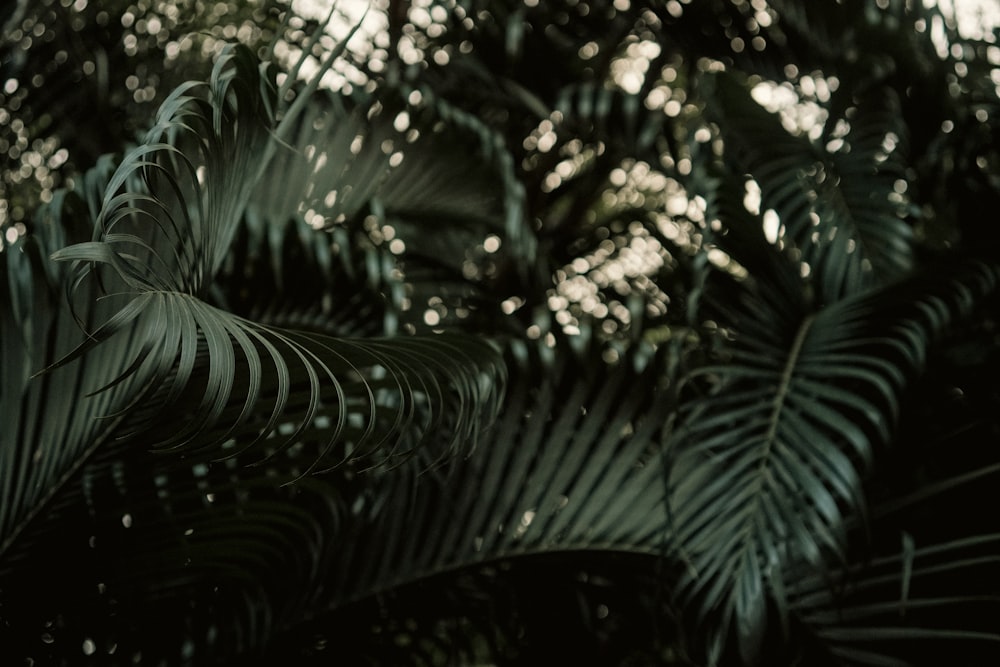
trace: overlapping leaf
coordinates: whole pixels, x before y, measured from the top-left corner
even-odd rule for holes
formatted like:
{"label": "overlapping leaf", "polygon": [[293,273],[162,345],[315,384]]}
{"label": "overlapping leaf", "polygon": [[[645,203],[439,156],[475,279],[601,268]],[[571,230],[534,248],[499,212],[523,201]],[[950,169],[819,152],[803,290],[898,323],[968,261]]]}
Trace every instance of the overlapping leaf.
{"label": "overlapping leaf", "polygon": [[[257,446],[294,412],[295,429],[282,442],[291,443],[305,430],[329,423],[329,442],[316,455],[327,464],[353,458],[406,432],[408,438],[439,423],[426,417],[427,407],[451,403],[457,407],[453,442],[465,442],[479,426],[475,414],[488,405],[502,371],[486,344],[475,341],[402,339],[391,343],[340,340],[325,336],[281,330],[257,324],[205,304],[200,298],[223,262],[259,173],[263,175],[275,147],[270,133],[280,134],[293,117],[289,111],[280,122],[270,119],[274,87],[247,53],[238,49],[226,52],[215,68],[207,99],[195,96],[197,85],[185,86],[168,99],[148,142],[128,155],[109,183],[98,223],[97,240],[63,249],[54,258],[79,264],[78,282],[99,278],[110,295],[128,301],[108,320],[94,323],[88,338],[69,358],[79,356],[124,332],[134,332],[143,342],[118,380],[139,388],[156,387],[165,406],[200,392],[186,427],[164,438],[164,446],[205,446],[204,435],[222,418],[230,425],[213,444],[217,445],[240,433],[262,410],[271,416],[251,428],[258,436],[245,446]],[[344,171],[332,168],[332,176],[325,180],[322,169],[305,182],[307,189],[342,185]],[[327,164],[337,164],[340,149],[351,152],[333,135]],[[320,147],[331,137],[321,131],[315,139]],[[336,454],[331,447],[341,441],[349,449]],[[367,174],[349,176],[365,183]],[[189,442],[198,435],[201,445]],[[301,391],[308,399],[298,403]]]}
{"label": "overlapping leaf", "polygon": [[795,265],[773,251],[769,276],[764,254],[753,256],[753,279],[735,285],[713,316],[734,340],[723,347],[726,363],[697,369],[688,378],[700,393],[681,408],[680,424],[673,441],[671,472],[671,506],[677,545],[690,568],[679,592],[702,616],[716,619],[715,651],[720,651],[733,631],[746,660],[753,660],[766,629],[769,600],[774,600],[782,618],[788,613],[780,575],[791,564],[804,564],[821,569],[845,559],[845,521],[866,511],[861,484],[870,467],[875,447],[889,439],[907,377],[921,367],[929,341],[967,304],[993,289],[997,274],[987,267],[974,267],[968,275],[959,274],[929,290],[922,282],[862,294],[832,303],[817,311],[796,290],[796,280],[779,279],[780,274],[796,272]]}
{"label": "overlapping leaf", "polygon": [[[350,602],[445,572],[468,570],[496,560],[566,552],[640,554],[655,557],[663,555],[668,540],[659,441],[670,410],[671,395],[659,378],[664,356],[626,358],[618,367],[604,370],[595,365],[580,364],[574,353],[559,357],[551,367],[519,343],[511,349],[518,369],[503,413],[473,456],[417,479],[392,474],[375,481],[356,505],[348,547],[339,553],[327,591],[327,607],[333,612]],[[325,630],[335,636],[336,628]]]}
{"label": "overlapping leaf", "polygon": [[[347,461],[372,465],[406,458],[420,443],[437,445],[422,459],[428,462],[474,444],[481,429],[497,409],[505,371],[499,356],[486,341],[443,336],[398,339],[341,339],[325,333],[284,329],[246,319],[203,301],[223,292],[213,282],[224,264],[255,186],[279,148],[281,134],[306,106],[315,84],[277,86],[274,69],[260,66],[247,50],[236,46],[223,52],[208,84],[187,83],[168,98],[149,136],[113,170],[107,161],[83,180],[85,200],[56,198],[31,241],[3,250],[3,285],[13,307],[3,309],[5,379],[0,410],[4,414],[0,570],[8,578],[57,536],[43,528],[95,488],[135,483],[135,468],[148,477],[191,468],[195,462],[227,457],[244,465],[282,457],[283,464],[261,466],[243,487],[265,489]],[[185,515],[209,537],[202,574],[218,559],[243,553],[251,561],[268,563],[269,519],[247,525],[243,512],[272,514],[274,529],[294,532],[321,519],[275,500],[272,512],[239,490],[236,503],[214,513],[185,512],[164,519],[159,496],[150,492],[128,499],[146,518],[174,523]],[[160,548],[129,547],[138,572],[150,573],[150,555],[168,556],[180,537],[177,530],[162,530]],[[166,558],[163,595],[198,580],[189,574],[172,580],[185,561]],[[195,457],[175,465],[143,459],[155,445]],[[308,252],[329,264],[329,247],[310,238]],[[108,508],[86,501],[93,520],[107,524]],[[59,249],[66,241],[80,241],[79,228],[94,225],[93,240]],[[227,489],[224,471],[210,480],[215,489]],[[300,211],[292,206],[279,220],[293,219]],[[322,174],[313,176],[312,187],[323,188]],[[315,570],[319,554],[304,558]]]}
{"label": "overlapping leaf", "polygon": [[[52,210],[66,208],[65,219],[39,216],[39,231],[31,238],[6,247],[0,256],[0,281],[6,306],[0,310],[4,343],[0,354],[3,382],[0,388],[0,409],[5,427],[0,432],[0,489],[0,553],[5,559],[16,551],[16,541],[31,521],[44,511],[47,502],[59,491],[59,485],[79,469],[80,462],[102,444],[119,422],[114,410],[128,395],[124,386],[112,386],[108,391],[88,396],[87,384],[92,388],[108,385],[127,368],[127,352],[134,352],[142,345],[134,335],[122,335],[116,348],[97,349],[85,359],[35,379],[33,374],[69,350],[79,339],[79,329],[63,299],[68,272],[48,262],[46,255],[51,248],[85,235],[86,208],[72,195],[55,199]],[[75,313],[83,317],[101,309],[103,303],[93,299]],[[10,563],[5,560],[0,570],[8,574]]]}
{"label": "overlapping leaf", "polygon": [[[772,209],[781,223],[782,244],[797,249],[803,262],[813,271],[813,280],[823,300],[835,300],[905,274],[912,264],[911,229],[903,219],[902,195],[894,190],[905,171],[904,154],[905,130],[899,121],[896,103],[890,91],[869,95],[851,109],[850,120],[838,119],[845,124],[844,136],[823,146],[785,130],[776,116],[767,112],[751,98],[748,88],[733,75],[724,73],[712,77],[711,111],[721,126],[731,169],[740,169],[759,182],[762,194],[761,210]],[[831,127],[839,121],[835,118],[826,121]]]}
{"label": "overlapping leaf", "polygon": [[1000,654],[1000,632],[995,621],[1000,595],[994,577],[1000,562],[997,552],[999,537],[993,517],[979,523],[983,530],[971,532],[963,511],[971,503],[995,496],[992,490],[1000,465],[994,464],[953,475],[933,478],[912,493],[873,506],[873,531],[878,535],[877,557],[872,557],[867,549],[861,550],[847,564],[821,572],[793,566],[783,574],[791,615],[821,642],[825,651],[842,661],[857,665],[916,664],[947,661],[960,645],[962,651],[988,662]]}

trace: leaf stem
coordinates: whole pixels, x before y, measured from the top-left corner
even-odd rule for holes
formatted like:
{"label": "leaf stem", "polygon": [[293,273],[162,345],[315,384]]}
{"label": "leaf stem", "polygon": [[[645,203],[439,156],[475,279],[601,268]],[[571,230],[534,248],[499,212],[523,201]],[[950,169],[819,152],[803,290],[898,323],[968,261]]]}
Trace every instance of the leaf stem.
{"label": "leaf stem", "polygon": [[766,459],[777,431],[780,415],[790,388],[793,375],[798,362],[805,339],[815,319],[815,315],[809,315],[804,319],[797,332],[784,369],[778,389],[772,404],[773,408],[769,422],[769,426],[766,438],[766,444],[767,448],[764,453],[764,458]]}

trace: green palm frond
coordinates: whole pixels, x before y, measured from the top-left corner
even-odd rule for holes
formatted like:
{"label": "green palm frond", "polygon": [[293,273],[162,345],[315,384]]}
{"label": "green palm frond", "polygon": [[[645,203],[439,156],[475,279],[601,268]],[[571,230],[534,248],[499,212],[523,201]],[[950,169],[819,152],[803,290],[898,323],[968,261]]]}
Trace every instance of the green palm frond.
{"label": "green palm frond", "polygon": [[[109,439],[82,464],[79,471],[20,537],[13,552],[4,554],[4,627],[0,635],[6,656],[56,661],[78,657],[83,636],[94,642],[100,651],[188,665],[229,658],[234,652],[251,652],[266,644],[275,628],[307,609],[331,550],[337,546],[344,515],[348,513],[349,482],[311,477],[286,486],[311,464],[305,447],[296,448],[255,467],[237,456],[220,462],[201,457],[152,456],[129,440]],[[150,411],[138,410],[132,417],[144,422]],[[126,616],[114,612],[121,608],[131,609]]]}
{"label": "green palm frond", "polygon": [[[349,604],[442,574],[471,571],[499,560],[583,551],[597,555],[632,554],[645,559],[647,576],[663,556],[666,522],[659,440],[671,399],[658,380],[664,357],[627,359],[615,370],[594,373],[576,359],[564,358],[551,367],[516,345],[517,372],[508,409],[468,458],[430,470],[414,461],[399,469],[303,478],[299,473],[313,462],[308,438],[250,468],[242,453],[221,462],[197,454],[186,460],[171,456],[149,457],[128,440],[106,446],[83,467],[80,483],[64,493],[46,520],[71,520],[69,534],[46,533],[41,521],[34,545],[60,544],[62,555],[101,564],[78,578],[95,586],[81,598],[60,589],[58,577],[49,596],[33,601],[30,586],[45,572],[48,558],[15,561],[27,586],[11,584],[6,598],[25,612],[18,631],[42,627],[46,615],[58,614],[89,637],[170,660],[215,659],[236,653],[247,656],[305,627],[338,642],[353,640],[322,624],[322,619],[349,609]],[[122,623],[91,610],[126,600],[138,610]],[[197,627],[166,625],[160,618],[186,617],[170,610],[193,599]],[[65,650],[65,635],[52,630],[58,641],[51,651]],[[198,646],[197,656],[183,656],[184,645]],[[642,387],[623,402],[620,398],[627,387]],[[132,417],[140,423],[151,417],[141,410]],[[205,581],[213,582],[213,594],[205,595]],[[295,484],[276,488],[276,483],[293,479]]]}
{"label": "green palm frond", "polygon": [[[873,665],[925,664],[933,655],[947,661],[949,644],[995,657],[1000,647],[1000,634],[993,620],[1000,602],[1000,596],[992,585],[982,583],[992,578],[1000,561],[996,555],[1000,534],[993,533],[919,546],[904,534],[902,550],[894,554],[817,576],[791,569],[786,575],[790,609],[797,619],[811,630],[829,653],[848,665]],[[831,579],[838,584],[831,589]]]}
{"label": "green palm frond", "polygon": [[[781,223],[778,244],[795,249],[809,268],[822,300],[835,300],[906,274],[912,264],[911,229],[903,219],[904,210],[896,183],[904,178],[906,165],[902,154],[906,133],[895,110],[898,106],[890,91],[869,96],[852,107],[840,130],[843,135],[822,146],[786,130],[775,115],[769,113],[752,99],[746,84],[729,73],[713,75],[710,110],[721,127],[727,155],[735,162],[729,168],[743,171],[759,183],[761,190],[761,210],[772,209]],[[829,119],[826,127],[837,125],[837,119]]]}
{"label": "green palm frond", "polygon": [[291,215],[304,215],[315,228],[355,217],[379,191],[393,171],[391,156],[405,147],[405,135],[394,130],[391,119],[384,118],[380,106],[374,100],[354,102],[328,91],[318,91],[314,102],[302,110],[298,118],[283,121],[286,144],[278,147],[255,191],[251,206],[263,219],[281,222]]}
{"label": "green palm frond", "polygon": [[[525,219],[525,189],[515,165],[515,158],[503,134],[477,115],[461,109],[426,86],[403,86],[401,92],[409,98],[418,92],[421,102],[409,106],[415,127],[421,135],[414,141],[416,150],[414,158],[404,162],[401,177],[388,183],[384,203],[387,215],[423,219],[431,218],[454,227],[479,226],[501,235],[522,261],[534,261],[535,239],[530,226]],[[439,169],[429,171],[426,167],[434,153],[438,153]],[[448,187],[449,197],[429,197],[430,192],[444,192],[444,184]],[[450,149],[443,155],[439,154],[446,145]],[[488,182],[493,188],[483,187]]]}
{"label": "green palm frond", "polygon": [[869,526],[849,523],[862,548],[852,550],[848,563],[821,575],[793,568],[785,574],[792,616],[826,647],[820,650],[850,664],[938,664],[960,655],[986,665],[1000,657],[1000,626],[996,622],[999,605],[997,542],[1000,523],[995,513],[982,511],[997,499],[997,476],[1000,472],[995,449],[996,417],[992,372],[998,359],[995,347],[977,344],[992,338],[989,313],[995,309],[995,297],[979,305],[936,346],[927,363],[927,372],[911,387],[892,449],[882,453],[870,484],[871,504]]}
{"label": "green palm frond", "polygon": [[[944,8],[899,0],[625,3],[609,0],[390,2],[380,9],[389,27],[356,55],[326,32],[331,19],[295,17],[298,4],[270,0],[236,8],[203,39],[178,41],[191,22],[141,4],[3,9],[3,148],[15,162],[3,175],[10,198],[0,213],[0,660],[41,664],[638,664],[944,664],[1000,658],[1000,523],[990,508],[997,476],[996,306],[1000,276],[988,211],[996,208],[996,48],[990,37],[967,39]],[[161,96],[232,27],[247,44],[277,34],[266,63],[253,45],[222,48],[208,77]],[[760,95],[778,87],[818,114],[811,130]],[[76,174],[99,148],[117,148],[140,122],[152,127],[137,145]],[[320,89],[322,75],[343,55],[350,84],[340,91]],[[123,121],[74,141],[71,130],[106,113]],[[137,52],[109,53],[125,35],[136,38]],[[66,114],[82,98],[98,100],[87,115]]]}
{"label": "green palm frond", "polygon": [[[824,651],[848,663],[861,665],[916,664],[946,661],[958,651],[987,663],[1000,656],[1000,628],[995,621],[1000,602],[995,573],[1000,563],[996,550],[1000,536],[994,516],[978,522],[974,529],[965,515],[975,504],[993,496],[999,464],[975,466],[961,457],[977,437],[975,424],[962,439],[969,442],[950,443],[943,454],[962,472],[949,475],[931,471],[928,479],[920,480],[914,491],[874,504],[869,532],[874,536],[874,558],[868,549],[858,550],[847,564],[821,574],[792,568],[784,574],[791,615],[822,643]],[[910,454],[914,466],[924,457]],[[896,447],[910,445],[903,439]]]}
{"label": "green palm frond", "polygon": [[[33,375],[80,340],[76,321],[64,302],[64,288],[71,275],[64,268],[46,260],[51,248],[86,236],[86,206],[72,194],[55,198],[51,211],[65,209],[65,220],[39,216],[39,232],[28,239],[6,247],[0,256],[0,285],[11,306],[2,308],[3,325],[2,367],[5,381],[0,389],[0,413],[4,418],[0,486],[4,490],[0,514],[0,551],[5,559],[26,526],[42,512],[63,481],[77,472],[81,461],[108,439],[120,421],[114,408],[127,395],[121,385],[92,396],[84,386],[86,382],[92,390],[109,383],[128,366],[119,349],[104,348],[78,362],[35,379]],[[134,344],[134,336],[120,341],[126,350]],[[92,300],[78,316],[98,307]]]}
{"label": "green palm frond", "polygon": [[591,83],[574,83],[560,90],[554,108],[571,124],[592,129],[595,138],[607,141],[612,151],[624,148],[629,156],[654,162],[661,155],[655,144],[665,133],[664,126],[669,124],[669,117],[658,108],[650,109],[643,106],[643,101],[657,81],[663,59],[659,58],[651,63],[650,74],[644,81],[641,91],[634,93]]}
{"label": "green palm frond", "polygon": [[[143,401],[114,422],[99,419],[109,408],[103,401],[113,390],[86,399],[62,401],[47,380],[62,381],[74,370],[86,380],[89,361],[101,364],[116,353],[112,346],[98,346],[77,360],[30,382],[25,406],[5,391],[17,384],[5,382],[2,406],[13,427],[28,417],[57,434],[67,422],[50,420],[71,407],[80,420],[70,433],[92,440],[56,483],[46,488],[38,474],[51,474],[51,470],[13,462],[3,470],[14,472],[18,467],[36,475],[26,482],[7,474],[4,509],[18,512],[11,485],[34,487],[45,496],[26,495],[20,523],[6,531],[2,567],[6,627],[2,642],[11,655],[63,657],[78,655],[81,641],[45,624],[57,616],[105,650],[109,646],[175,662],[211,660],[264,645],[274,629],[307,608],[330,551],[340,544],[342,516],[349,514],[351,476],[335,482],[302,477],[315,463],[323,429],[304,434],[281,453],[269,448],[267,462],[236,453],[247,440],[232,432],[233,446],[223,449],[227,461],[217,463],[218,451],[189,451],[186,457],[148,455],[147,447],[153,440],[141,437],[151,424],[163,423],[159,401]],[[59,234],[65,224],[49,220],[29,243],[28,253],[16,247],[0,254],[0,260],[12,262],[11,276],[33,267],[39,275],[6,282],[21,304],[34,295],[35,315],[44,314],[42,295],[60,302],[67,264],[45,262],[46,249],[38,247],[48,232]],[[3,350],[24,364],[5,363],[3,369],[28,377],[42,362],[32,363],[12,344]],[[53,212],[76,212],[85,223],[88,208],[71,194],[66,205]],[[73,583],[52,571],[71,572],[53,563],[53,558],[77,562]],[[75,325],[66,309],[54,329],[72,338]],[[315,243],[314,232],[300,255],[321,254],[327,246]],[[138,610],[123,621],[108,611],[118,604]],[[279,422],[275,430],[288,438],[298,424],[294,419]],[[90,422],[106,427],[95,437],[81,427]],[[224,421],[206,436],[218,439],[228,427]],[[3,454],[18,455],[13,442],[4,439]],[[198,628],[188,625],[189,612],[204,622]],[[302,234],[286,236],[286,244],[303,243]],[[56,272],[52,284],[41,280],[45,270]],[[272,266],[264,248],[258,264]],[[176,430],[176,411],[164,427]],[[24,339],[42,341],[51,336],[31,336],[36,327]],[[263,583],[273,572],[282,572],[277,581]],[[290,398],[301,412],[304,398]],[[179,618],[177,625],[164,624],[163,618]],[[49,242],[57,246],[66,243],[59,236]],[[455,424],[439,423],[444,434]],[[5,324],[29,324],[11,317]],[[139,428],[140,436],[120,439]],[[40,447],[56,447],[43,438]]]}
{"label": "green palm frond", "polygon": [[370,275],[371,267],[366,254],[352,251],[357,240],[348,229],[336,228],[326,232],[318,231],[300,219],[290,219],[283,223],[266,220],[249,210],[234,240],[229,257],[220,272],[209,296],[210,303],[249,320],[280,327],[320,332],[339,337],[370,337],[389,333],[384,322],[389,305],[379,289],[385,280],[382,264],[376,264],[376,276]]}
{"label": "green palm frond", "polygon": [[[663,473],[659,444],[672,399],[661,379],[664,353],[646,359],[633,355],[606,371],[569,353],[547,363],[523,344],[513,344],[510,351],[514,371],[504,412],[471,457],[416,476],[413,470],[402,469],[375,477],[354,503],[354,513],[346,519],[345,545],[332,561],[323,595],[325,611],[304,625],[335,644],[350,639],[338,636],[338,625],[323,623],[358,602],[441,576],[452,578],[498,561],[535,559],[568,552],[602,555],[636,555],[650,567],[643,572],[652,572],[665,552],[667,541]],[[463,615],[461,602],[449,613]]]}
{"label": "green palm frond", "polygon": [[[247,447],[266,439],[292,409],[300,418],[285,444],[293,442],[302,430],[329,423],[329,445],[316,454],[328,464],[352,458],[420,422],[418,405],[446,398],[478,412],[499,368],[462,371],[460,363],[491,356],[487,345],[478,341],[401,339],[391,343],[340,340],[317,334],[281,330],[246,320],[206,304],[200,298],[224,261],[256,179],[244,177],[243,167],[262,173],[274,147],[267,122],[272,89],[246,51],[227,51],[214,71],[208,100],[193,96],[194,83],[169,97],[149,141],[128,155],[110,181],[98,221],[98,239],[55,252],[54,259],[78,263],[77,283],[97,279],[111,296],[127,303],[105,321],[93,324],[87,340],[65,360],[70,360],[121,334],[142,341],[130,357],[127,370],[113,381],[137,387],[159,387],[165,406],[198,391],[187,426],[163,439],[165,448],[216,446],[239,434],[262,406],[257,402],[265,397],[271,403],[270,418],[250,429],[258,435]],[[191,444],[192,436],[203,437],[223,416],[229,425],[216,440]],[[307,189],[338,185],[338,173],[325,180],[322,169],[305,181]],[[331,452],[334,441],[347,442],[349,452]],[[472,433],[460,427],[453,442],[463,441]],[[381,408],[389,408],[392,419],[374,419]],[[206,376],[199,376],[201,354],[208,359]],[[293,402],[299,390],[310,398],[303,403]],[[281,135],[289,116],[272,130]],[[185,150],[188,133],[197,148]],[[388,431],[378,431],[376,423],[389,425]],[[335,139],[330,148],[345,147]],[[423,422],[428,429],[438,421]]]}
{"label": "green palm frond", "polygon": [[[457,309],[496,308],[483,284],[497,273],[490,268],[491,260],[504,261],[517,271],[527,272],[536,260],[536,234],[527,219],[524,187],[515,170],[514,158],[502,135],[487,123],[435,94],[429,87],[415,89],[421,102],[407,105],[404,112],[410,119],[410,132],[417,133],[394,177],[388,181],[371,212],[380,225],[386,225],[405,246],[400,265],[407,283],[408,301],[418,307],[443,299],[452,313]],[[502,251],[494,258],[482,248],[489,235],[502,242]],[[464,326],[459,317],[443,318],[442,324]]]}
{"label": "green palm frond", "polygon": [[[273,548],[275,534],[307,549],[307,570],[314,573],[323,554],[299,539],[336,538],[322,516],[339,511],[334,488],[314,493],[320,514],[272,498],[276,486],[343,462],[396,463],[421,443],[439,446],[422,458],[428,464],[459,449],[468,451],[498,406],[506,369],[488,341],[441,336],[354,340],[330,336],[333,325],[289,330],[238,316],[206,301],[226,292],[216,281],[234,275],[223,270],[258,177],[265,172],[283,133],[305,108],[313,83],[292,91],[276,84],[274,68],[260,66],[245,48],[224,50],[207,84],[188,83],[168,98],[145,142],[130,152],[115,170],[107,160],[83,179],[82,196],[61,194],[42,212],[36,235],[2,251],[3,287],[12,305],[3,309],[3,390],[0,413],[4,415],[0,560],[6,615],[31,597],[10,579],[22,571],[26,582],[38,582],[26,569],[41,548],[60,553],[60,535],[50,529],[78,506],[86,511],[75,546],[110,534],[108,524],[141,514],[158,536],[123,542],[121,555],[135,566],[95,580],[119,583],[119,594],[174,603],[214,571],[270,566],[295,552]],[[332,269],[330,247],[296,223],[295,238],[319,268]],[[248,613],[245,632],[253,636],[256,613],[271,614],[270,605],[241,600],[247,589],[236,587],[235,614]],[[166,490],[145,481],[186,474],[200,478],[164,503]],[[234,465],[259,464],[243,481],[225,466],[209,477],[196,471],[224,456]],[[235,498],[212,511],[190,506],[208,490]],[[183,452],[188,458],[148,458],[155,447]],[[203,558],[198,569],[185,571],[185,550]],[[124,498],[106,506],[94,498],[109,489]],[[300,212],[297,205],[276,219],[281,230]],[[207,547],[185,538],[192,526],[207,538]],[[321,172],[310,181],[315,188],[328,187]],[[149,589],[134,582],[162,581]]]}
{"label": "green palm frond", "polygon": [[[523,187],[515,173],[513,159],[499,133],[473,115],[455,107],[426,87],[414,88],[404,83],[375,97],[356,92],[349,100],[332,93],[321,93],[318,103],[304,109],[289,134],[289,145],[280,147],[255,191],[247,214],[259,225],[273,230],[294,209],[314,226],[332,232],[339,250],[364,264],[370,287],[387,295],[386,322],[409,319],[410,304],[425,305],[431,297],[448,296],[467,309],[483,299],[481,274],[473,272],[469,253],[492,234],[501,239],[510,264],[522,270],[533,262],[535,236],[525,217]],[[463,324],[452,320],[442,324]]]}
{"label": "green palm frond", "polygon": [[[753,659],[766,626],[768,600],[773,598],[783,618],[789,605],[775,579],[789,564],[806,563],[821,569],[845,559],[845,520],[866,511],[861,482],[871,467],[874,448],[888,441],[908,377],[921,368],[927,348],[937,332],[977,298],[995,288],[996,272],[984,266],[950,278],[930,290],[920,281],[844,299],[815,311],[796,294],[783,291],[781,282],[760,273],[736,287],[715,318],[733,342],[720,346],[726,363],[694,369],[688,377],[692,398],[682,405],[671,454],[672,519],[676,542],[690,568],[679,593],[703,617],[715,617],[720,632],[712,637],[719,651],[734,630],[746,659]],[[773,252],[773,274],[795,270]]]}
{"label": "green palm frond", "polygon": [[[342,580],[344,600],[414,577],[416,573],[463,566],[502,557],[567,549],[620,549],[657,554],[664,544],[663,489],[657,439],[667,417],[669,394],[656,380],[662,358],[631,369],[626,363],[605,373],[592,374],[568,357],[538,378],[531,371],[531,355],[521,359],[518,379],[504,413],[477,454],[442,474],[437,491],[411,498],[405,489],[393,494],[397,500],[379,511],[371,538],[403,538],[396,546],[374,550],[383,555],[375,562],[357,562],[343,572],[361,568]],[[422,526],[419,549],[405,534],[402,526],[415,522]],[[370,552],[360,540],[351,560]],[[629,385],[645,387],[622,398],[622,391]],[[434,508],[444,501],[450,510],[442,515]]]}

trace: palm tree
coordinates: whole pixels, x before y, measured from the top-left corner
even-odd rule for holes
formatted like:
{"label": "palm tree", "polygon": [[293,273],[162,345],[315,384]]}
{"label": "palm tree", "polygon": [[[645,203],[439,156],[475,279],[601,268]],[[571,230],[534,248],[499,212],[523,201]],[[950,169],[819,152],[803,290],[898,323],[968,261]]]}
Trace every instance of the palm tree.
{"label": "palm tree", "polygon": [[[387,48],[355,61],[344,40],[331,49],[322,19],[309,24],[288,11],[263,50],[230,43],[202,81],[179,84],[163,100],[142,139],[104,158],[37,208],[29,227],[4,234],[0,320],[0,643],[6,659],[44,664],[564,664],[989,664],[1000,656],[995,489],[997,254],[986,212],[996,203],[994,49],[990,35],[966,37],[943,10],[899,2],[389,2]],[[319,86],[325,71],[352,66],[364,82],[333,90]]]}

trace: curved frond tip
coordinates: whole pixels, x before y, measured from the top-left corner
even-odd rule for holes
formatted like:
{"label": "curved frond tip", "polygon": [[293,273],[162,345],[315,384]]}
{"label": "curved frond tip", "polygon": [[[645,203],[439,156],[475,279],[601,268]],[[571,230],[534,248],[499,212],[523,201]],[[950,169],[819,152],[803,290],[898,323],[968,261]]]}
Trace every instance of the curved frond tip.
{"label": "curved frond tip", "polygon": [[219,457],[255,450],[264,458],[294,446],[311,446],[316,470],[363,460],[389,462],[411,452],[419,443],[436,442],[443,448],[438,454],[475,442],[478,433],[499,409],[506,369],[499,355],[488,342],[451,336],[352,340],[258,324],[213,307],[189,295],[172,292],[145,292],[135,297],[58,366],[101,344],[114,344],[116,335],[130,331],[132,356],[125,372],[99,391],[128,381],[134,396],[160,404],[162,412],[173,415],[171,424],[157,424],[143,435],[155,449],[184,451],[220,448]]}

